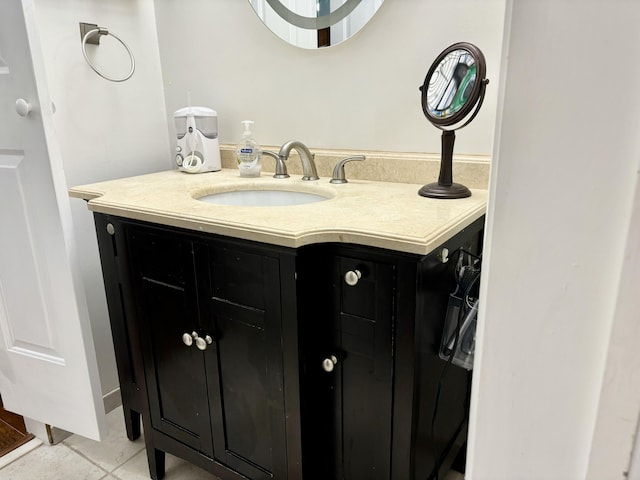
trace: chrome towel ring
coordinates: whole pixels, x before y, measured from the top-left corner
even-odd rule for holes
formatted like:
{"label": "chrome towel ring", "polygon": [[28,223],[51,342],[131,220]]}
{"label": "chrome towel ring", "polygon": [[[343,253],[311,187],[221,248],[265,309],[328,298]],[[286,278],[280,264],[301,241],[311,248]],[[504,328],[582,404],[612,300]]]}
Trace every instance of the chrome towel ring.
{"label": "chrome towel ring", "polygon": [[[84,23],[80,22],[80,28],[82,40],[82,52],[85,59],[88,64],[98,75],[107,80],[114,82],[122,82],[127,80],[133,75],[135,68],[135,62],[134,57],[130,49],[125,42],[112,32],[105,28],[92,24]],[[130,60],[130,70],[127,75],[121,78],[114,78],[100,71],[89,59],[86,50],[86,44],[89,43],[98,45],[101,36],[107,36],[108,34],[121,43],[128,53]]]}

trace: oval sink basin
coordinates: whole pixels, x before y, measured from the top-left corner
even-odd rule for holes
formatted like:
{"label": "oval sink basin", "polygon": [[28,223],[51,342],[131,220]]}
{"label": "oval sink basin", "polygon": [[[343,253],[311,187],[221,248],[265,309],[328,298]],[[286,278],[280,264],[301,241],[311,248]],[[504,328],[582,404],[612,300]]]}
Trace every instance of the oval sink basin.
{"label": "oval sink basin", "polygon": [[322,195],[304,192],[277,190],[234,190],[236,191],[223,192],[207,195],[197,199],[211,204],[240,206],[284,206],[299,205],[317,202],[329,199]]}

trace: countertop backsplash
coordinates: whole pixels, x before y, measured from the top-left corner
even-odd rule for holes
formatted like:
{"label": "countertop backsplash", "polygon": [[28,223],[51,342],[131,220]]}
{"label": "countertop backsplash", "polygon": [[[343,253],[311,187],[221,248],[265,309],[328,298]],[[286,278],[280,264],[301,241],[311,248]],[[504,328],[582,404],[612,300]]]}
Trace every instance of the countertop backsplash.
{"label": "countertop backsplash", "polygon": [[[347,157],[355,155],[366,155],[366,161],[347,163],[345,170],[347,179],[354,179],[417,184],[425,184],[437,181],[440,167],[440,154],[434,154],[354,150],[342,150],[320,149],[309,147],[315,158],[318,174],[322,177],[330,177],[337,162]],[[463,184],[472,189],[488,189],[490,157],[485,155],[454,155],[453,164],[453,178],[455,182]],[[235,153],[236,145],[220,144],[222,168],[237,168]],[[302,174],[301,163],[298,159],[297,152],[293,151],[286,165],[290,174]],[[263,156],[262,171],[274,172],[275,162],[268,156]],[[278,152],[280,146],[262,146],[263,150]]]}

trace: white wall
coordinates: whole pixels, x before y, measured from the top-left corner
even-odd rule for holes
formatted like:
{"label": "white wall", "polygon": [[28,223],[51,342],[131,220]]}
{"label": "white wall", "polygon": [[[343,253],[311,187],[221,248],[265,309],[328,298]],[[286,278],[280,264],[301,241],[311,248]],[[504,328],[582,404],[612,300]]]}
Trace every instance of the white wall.
{"label": "white wall", "polygon": [[254,133],[262,145],[279,145],[290,139],[300,140],[312,147],[419,152],[440,152],[440,132],[425,119],[421,108],[419,87],[435,57],[450,44],[461,41],[474,42],[486,55],[491,83],[487,90],[487,100],[477,118],[457,135],[456,153],[491,154],[504,7],[504,0],[386,0],[370,23],[351,39],[328,49],[308,50],[293,47],[276,36],[262,24],[247,0],[156,0],[156,14],[168,114],[187,104],[187,90],[191,91],[193,103],[214,108],[218,113],[221,142],[236,143],[241,136],[241,119],[255,120]]}
{"label": "white wall", "polygon": [[[615,314],[633,196],[637,183],[640,154],[640,63],[640,32],[634,19],[640,18],[640,3],[629,0],[583,0],[578,9],[574,0],[509,0],[513,7],[504,62],[506,79],[501,85],[502,102],[492,169],[478,339],[472,400],[467,477],[471,480],[586,479],[602,387],[610,335]],[[627,450],[627,461],[607,465],[606,475],[592,478],[622,479],[628,464],[629,438],[615,435],[607,440]],[[627,297],[637,313],[640,303]],[[630,423],[637,420],[637,410],[631,413]],[[623,378],[634,378],[630,371]],[[634,341],[628,338],[626,348]]]}
{"label": "white wall", "polygon": [[[50,93],[56,108],[54,118],[68,186],[77,185],[173,168],[167,151],[169,147],[157,41],[152,0],[82,0],[36,0],[36,12]],[[118,381],[92,215],[82,200],[72,199],[71,203],[79,261],[82,267],[103,394],[107,394],[118,386]],[[112,83],[101,78],[86,64],[81,51],[79,22],[94,23],[110,29],[128,44],[136,58],[136,71],[131,79],[122,83]],[[102,37],[100,46],[91,48],[90,52],[105,71],[116,76],[129,71],[127,54],[112,37]]]}

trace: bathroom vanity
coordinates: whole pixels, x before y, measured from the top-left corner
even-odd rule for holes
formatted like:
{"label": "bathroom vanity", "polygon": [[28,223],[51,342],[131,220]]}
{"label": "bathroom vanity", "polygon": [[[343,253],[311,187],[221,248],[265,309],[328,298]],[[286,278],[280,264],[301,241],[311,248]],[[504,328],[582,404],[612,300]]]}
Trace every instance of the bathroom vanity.
{"label": "bathroom vanity", "polygon": [[[453,292],[456,250],[480,253],[486,197],[484,191],[474,191],[471,198],[441,201],[419,197],[415,185],[362,181],[332,187],[325,178],[310,186],[298,179],[277,180],[264,176],[248,183],[233,170],[193,176],[173,171],[72,188],[70,195],[85,199],[94,214],[128,435],[131,440],[139,437],[141,416],[152,479],[163,478],[165,452],[181,457],[225,479],[424,479],[432,477],[436,462],[446,471],[464,443],[470,373],[453,366],[442,376],[446,363],[437,356],[449,293]],[[266,207],[213,205],[197,199],[213,193],[247,188],[304,190],[327,198],[314,204]],[[434,412],[438,390],[440,394],[436,416]]]}

